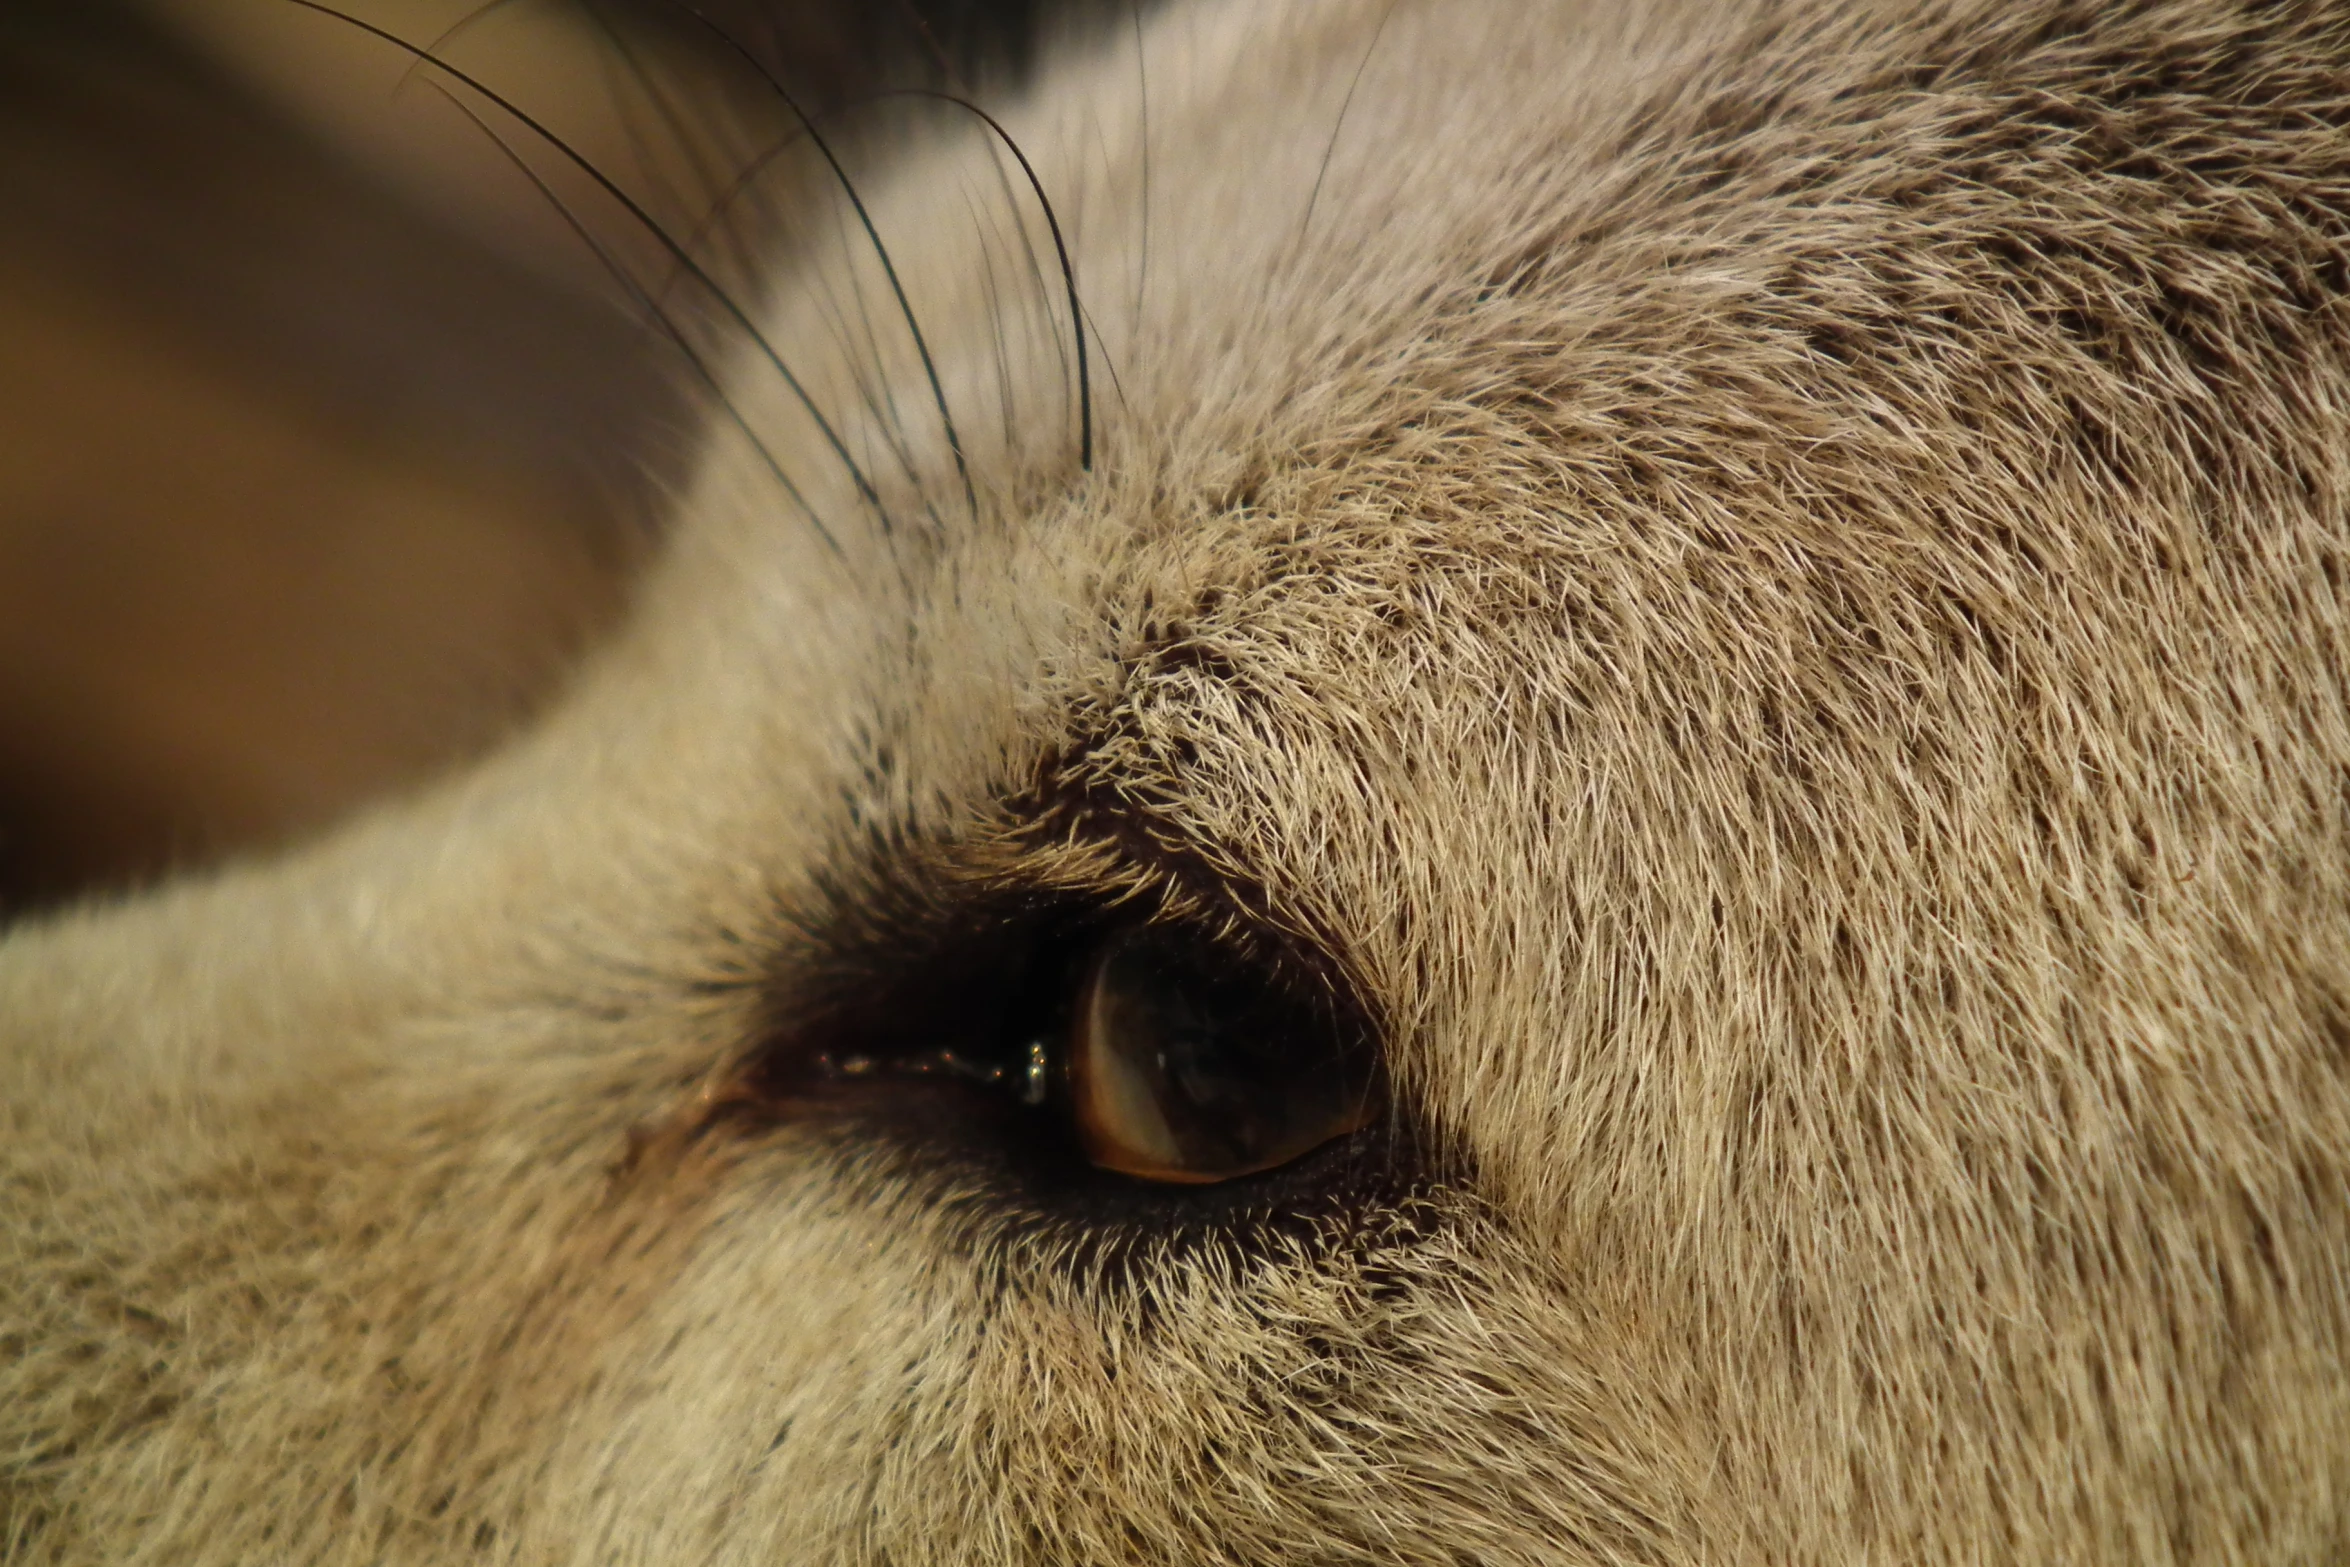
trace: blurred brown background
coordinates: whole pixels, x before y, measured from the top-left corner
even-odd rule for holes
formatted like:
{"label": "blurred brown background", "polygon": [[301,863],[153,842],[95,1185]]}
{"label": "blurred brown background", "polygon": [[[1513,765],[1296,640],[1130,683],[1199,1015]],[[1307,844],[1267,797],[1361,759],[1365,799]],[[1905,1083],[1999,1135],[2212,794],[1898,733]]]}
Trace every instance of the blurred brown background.
{"label": "blurred brown background", "polygon": [[[690,448],[691,383],[660,332],[482,128],[385,45],[278,0],[12,0],[0,9],[0,916],[291,838],[484,747],[528,715],[625,604],[629,581],[658,546],[657,494]],[[346,0],[350,12],[424,43],[527,107],[681,234],[694,233],[740,169],[791,130],[773,96],[676,7]],[[736,0],[704,9],[745,40],[848,140],[890,85],[1001,78],[1020,61],[1042,0]],[[658,280],[663,257],[562,161],[473,99],[625,263]],[[806,173],[786,160],[704,248],[723,276],[740,277]]]}

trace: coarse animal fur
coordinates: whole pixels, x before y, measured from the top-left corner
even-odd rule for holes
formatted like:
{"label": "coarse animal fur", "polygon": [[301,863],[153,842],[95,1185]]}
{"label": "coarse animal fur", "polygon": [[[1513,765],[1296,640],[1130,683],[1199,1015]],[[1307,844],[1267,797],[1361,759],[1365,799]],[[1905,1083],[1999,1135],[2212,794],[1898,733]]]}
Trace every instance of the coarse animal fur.
{"label": "coarse animal fur", "polygon": [[[806,398],[755,350],[735,359],[672,545],[630,626],[546,723],[470,774],[290,857],[19,927],[0,951],[4,1551],[36,1563],[2332,1562],[2350,1547],[2350,13],[2322,3],[1791,0],[1786,4],[1222,0],[1060,55],[1006,119],[1070,241],[1092,358],[1088,471],[1068,310],[1041,208],[994,134],[950,105],[909,106],[923,145],[862,194],[924,334],[918,346],[849,210],[775,279],[758,318]],[[758,1087],[842,1026],[915,1033],[952,1014],[1006,908],[1134,909],[1311,967],[1376,1030],[1389,1115],[1289,1170],[1205,1188],[1037,1175],[994,1126],[913,1089],[796,1097]]]}

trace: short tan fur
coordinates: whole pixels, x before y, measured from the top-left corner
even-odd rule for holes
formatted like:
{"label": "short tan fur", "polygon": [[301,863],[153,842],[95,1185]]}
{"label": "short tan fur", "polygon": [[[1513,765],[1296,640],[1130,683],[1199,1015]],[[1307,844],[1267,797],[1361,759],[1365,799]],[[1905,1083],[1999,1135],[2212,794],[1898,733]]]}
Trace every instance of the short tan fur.
{"label": "short tan fur", "polygon": [[[1095,450],[1081,471],[1070,323],[1040,210],[988,131],[948,108],[870,200],[937,368],[961,459],[850,219],[778,278],[759,316],[807,397],[748,352],[638,615],[548,722],[478,770],[291,857],[18,928],[1,948],[0,1553],[35,1563],[2333,1562],[2350,1548],[2350,14],[2322,4],[1234,4],[1171,7],[1133,37],[1066,52],[1006,121],[1057,205],[1089,316]],[[1139,908],[1305,956],[1376,1023],[1393,1106],[1339,1190],[1058,1207],[892,1128],[744,1100],[749,1066],[834,1000],[842,936],[1000,889]]]}

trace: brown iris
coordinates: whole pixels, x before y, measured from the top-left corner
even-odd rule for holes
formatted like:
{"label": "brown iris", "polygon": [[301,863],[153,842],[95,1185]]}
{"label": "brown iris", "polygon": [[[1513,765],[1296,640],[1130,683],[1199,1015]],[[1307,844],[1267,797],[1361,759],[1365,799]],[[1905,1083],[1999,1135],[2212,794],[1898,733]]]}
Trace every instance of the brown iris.
{"label": "brown iris", "polygon": [[1146,925],[1107,936],[1080,975],[1069,1016],[1063,1069],[1069,1113],[1082,1152],[1105,1170],[1160,1183],[1208,1184],[1275,1168],[1370,1123],[1378,1109],[1374,1054],[1358,1032],[1339,1025],[1324,1006],[1173,933]]}

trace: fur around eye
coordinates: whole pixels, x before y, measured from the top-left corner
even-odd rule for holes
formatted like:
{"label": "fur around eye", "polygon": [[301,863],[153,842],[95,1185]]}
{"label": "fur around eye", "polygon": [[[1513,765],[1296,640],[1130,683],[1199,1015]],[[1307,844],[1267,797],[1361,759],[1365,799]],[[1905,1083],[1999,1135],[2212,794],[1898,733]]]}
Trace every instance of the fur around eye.
{"label": "fur around eye", "polygon": [[1372,1053],[1311,1003],[1171,933],[1143,926],[1106,937],[1078,978],[1069,1014],[1063,1067],[1070,1127],[1087,1160],[1099,1168],[1149,1181],[1194,1185],[1215,1183],[1276,1168],[1367,1124],[1377,1111]]}

